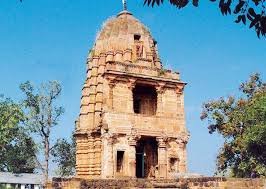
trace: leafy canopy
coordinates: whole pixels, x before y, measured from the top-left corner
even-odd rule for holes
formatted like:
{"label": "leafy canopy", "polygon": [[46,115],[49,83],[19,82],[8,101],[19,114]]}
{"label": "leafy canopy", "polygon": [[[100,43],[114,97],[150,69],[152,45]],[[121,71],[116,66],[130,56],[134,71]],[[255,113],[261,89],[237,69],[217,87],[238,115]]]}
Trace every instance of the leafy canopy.
{"label": "leafy canopy", "polygon": [[26,130],[22,127],[21,123],[24,119],[24,115],[20,105],[15,103],[11,99],[2,97],[0,99],[0,171],[6,171],[18,173],[32,173],[36,168],[36,158],[35,154],[37,150],[34,142],[32,138],[28,134]]}
{"label": "leafy canopy", "polygon": [[207,119],[209,124],[208,128],[210,133],[217,132],[223,136],[225,140],[223,147],[221,149],[217,158],[217,164],[218,172],[224,172],[231,171],[232,175],[236,177],[249,177],[253,171],[260,175],[266,176],[266,97],[266,83],[263,83],[258,73],[250,76],[249,81],[241,84],[240,91],[243,97],[237,98],[231,96],[227,98],[222,98],[205,103],[203,107],[201,118],[203,120]]}
{"label": "leafy canopy", "polygon": [[60,116],[63,114],[64,110],[62,106],[56,106],[56,99],[60,96],[62,89],[60,84],[56,81],[50,81],[46,83],[41,84],[40,88],[35,89],[33,85],[28,81],[21,84],[20,87],[21,91],[25,94],[25,98],[23,102],[25,109],[25,115],[27,115],[26,123],[32,132],[39,134],[42,138],[49,137],[51,131],[50,129],[58,124]]}
{"label": "leafy canopy", "polygon": [[71,142],[69,142],[65,139],[58,139],[54,147],[51,151],[51,155],[53,156],[53,162],[57,164],[58,165],[58,169],[57,171],[60,176],[70,176],[75,174],[76,153],[76,145],[74,137],[73,136]]}
{"label": "leafy canopy", "polygon": [[24,105],[25,115],[27,115],[25,123],[28,127],[32,133],[36,134],[40,139],[42,144],[42,149],[45,161],[42,170],[45,176],[46,181],[48,180],[49,170],[50,153],[52,148],[51,142],[51,138],[52,128],[58,125],[60,117],[64,112],[63,107],[57,105],[57,101],[61,93],[62,89],[61,85],[56,81],[51,81],[42,84],[36,88],[29,82],[21,83],[20,88],[25,95],[23,103]]}
{"label": "leafy canopy", "polygon": [[[235,22],[238,23],[249,24],[249,28],[254,28],[255,31],[258,37],[262,36],[266,37],[266,0],[211,0],[209,1],[214,2],[219,1],[218,5],[222,15],[229,15],[234,14],[236,18]],[[185,7],[190,3],[192,3],[196,8],[199,4],[199,0],[167,0],[174,6],[175,6],[180,9]],[[144,0],[144,4],[146,4],[153,7],[155,4],[160,5],[165,1],[163,0]]]}
{"label": "leafy canopy", "polygon": [[36,169],[37,168],[36,157],[37,149],[35,144],[32,138],[28,136],[27,132],[20,131],[13,135],[13,139],[0,150],[0,171],[6,171],[16,173],[33,173]]}
{"label": "leafy canopy", "polygon": [[22,121],[24,116],[20,106],[12,101],[12,100],[8,98],[4,98],[3,96],[0,96],[0,148],[11,141],[14,133],[16,132],[19,122],[21,122]]}

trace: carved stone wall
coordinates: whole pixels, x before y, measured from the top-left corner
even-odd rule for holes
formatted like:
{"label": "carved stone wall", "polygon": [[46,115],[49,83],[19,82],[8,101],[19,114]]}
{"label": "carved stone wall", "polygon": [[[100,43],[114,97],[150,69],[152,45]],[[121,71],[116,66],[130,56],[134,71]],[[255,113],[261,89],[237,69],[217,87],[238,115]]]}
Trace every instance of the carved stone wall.
{"label": "carved stone wall", "polygon": [[[155,178],[169,178],[173,170],[177,172],[186,172],[186,144],[189,136],[185,126],[184,103],[184,96],[183,91],[186,84],[180,80],[179,73],[163,69],[160,61],[156,43],[148,29],[128,12],[124,11],[117,16],[107,21],[98,36],[87,61],[87,75],[82,92],[80,114],[76,122],[77,162],[77,177],[84,178],[120,178],[141,176]],[[137,95],[141,108],[139,112],[134,111],[136,92],[141,87],[141,91]],[[136,151],[138,141],[144,141],[146,147],[139,152]]]}
{"label": "carved stone wall", "polygon": [[158,179],[154,180],[150,179],[132,179],[124,180],[110,179],[102,180],[104,179],[98,180],[88,180],[73,178],[64,179],[60,178],[54,178],[52,182],[47,185],[47,189],[73,189],[96,188],[106,188],[108,185],[108,188],[118,188],[116,189],[125,188],[169,188],[192,189],[266,189],[266,180],[262,178],[263,179],[250,179],[230,178],[208,177],[204,178],[191,178],[171,179],[173,180],[165,179]]}

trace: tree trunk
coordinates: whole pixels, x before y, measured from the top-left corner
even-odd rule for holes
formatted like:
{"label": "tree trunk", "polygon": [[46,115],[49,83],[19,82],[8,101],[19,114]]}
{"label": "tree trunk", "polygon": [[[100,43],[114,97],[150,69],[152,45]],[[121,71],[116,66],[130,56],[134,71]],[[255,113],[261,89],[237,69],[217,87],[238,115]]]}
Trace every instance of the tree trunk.
{"label": "tree trunk", "polygon": [[46,184],[48,181],[48,176],[49,172],[48,174],[49,166],[49,137],[45,137],[45,142],[44,140],[45,144],[45,164],[44,168],[45,182]]}

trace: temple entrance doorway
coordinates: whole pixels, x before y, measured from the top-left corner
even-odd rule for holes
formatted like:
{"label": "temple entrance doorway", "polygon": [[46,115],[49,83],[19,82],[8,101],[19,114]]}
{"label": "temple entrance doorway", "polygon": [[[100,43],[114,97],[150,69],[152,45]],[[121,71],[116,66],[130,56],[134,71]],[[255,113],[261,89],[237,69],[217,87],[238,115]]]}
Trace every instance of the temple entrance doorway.
{"label": "temple entrance doorway", "polygon": [[136,177],[139,178],[154,178],[155,176],[156,169],[158,162],[158,144],[155,137],[141,137],[141,139],[137,142],[136,149]]}

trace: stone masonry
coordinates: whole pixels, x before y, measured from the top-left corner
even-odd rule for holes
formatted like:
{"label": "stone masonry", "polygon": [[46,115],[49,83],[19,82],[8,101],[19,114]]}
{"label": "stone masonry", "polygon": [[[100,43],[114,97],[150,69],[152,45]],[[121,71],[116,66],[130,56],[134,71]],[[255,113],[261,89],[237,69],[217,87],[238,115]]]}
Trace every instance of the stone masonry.
{"label": "stone masonry", "polygon": [[185,126],[184,101],[184,95],[183,91],[186,84],[180,80],[179,73],[166,70],[162,67],[157,48],[157,43],[147,28],[127,11],[123,11],[115,17],[107,20],[99,34],[87,60],[87,77],[82,92],[80,114],[76,122],[76,128],[75,135],[77,144],[76,161],[76,177],[87,179],[126,178],[171,178],[172,173],[178,172],[183,173],[187,171],[187,165],[186,146],[189,136]]}
{"label": "stone masonry", "polygon": [[110,188],[115,189],[128,188],[165,188],[188,189],[266,189],[266,180],[262,178],[260,179],[253,179],[231,178],[207,177],[205,178],[184,178],[167,180],[161,179],[151,180],[153,179],[127,179],[125,180],[121,179],[117,180],[111,179],[87,180],[76,178],[54,178],[52,182],[47,185],[47,189],[87,189],[91,188],[98,189]]}

